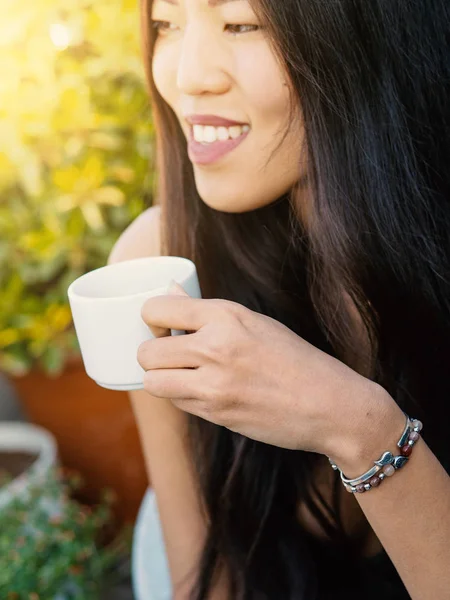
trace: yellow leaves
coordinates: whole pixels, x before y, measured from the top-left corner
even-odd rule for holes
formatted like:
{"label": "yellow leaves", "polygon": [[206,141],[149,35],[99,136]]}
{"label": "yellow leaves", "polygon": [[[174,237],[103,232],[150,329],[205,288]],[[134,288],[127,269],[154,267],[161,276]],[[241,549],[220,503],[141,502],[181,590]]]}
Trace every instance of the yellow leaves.
{"label": "yellow leaves", "polygon": [[31,231],[24,234],[18,239],[18,247],[31,255],[37,256],[42,260],[47,260],[52,259],[57,252],[58,248],[57,243],[57,238],[54,232],[48,230]]}
{"label": "yellow leaves", "polygon": [[98,204],[102,204],[112,206],[120,206],[124,203],[125,197],[123,192],[118,188],[111,186],[105,186],[93,191],[90,197],[92,201]]}
{"label": "yellow leaves", "polygon": [[58,107],[53,114],[51,121],[53,129],[59,131],[75,131],[81,129],[86,130],[95,126],[95,114],[91,105],[89,89],[86,84],[80,81],[76,87],[69,87],[63,90],[59,97]]}
{"label": "yellow leaves", "polygon": [[16,172],[15,165],[11,161],[9,157],[5,153],[0,151],[0,193],[2,188],[2,187],[6,188],[14,182],[16,176]]}
{"label": "yellow leaves", "polygon": [[106,178],[105,166],[98,156],[92,155],[80,166],[75,165],[62,169],[56,170],[53,174],[53,181],[60,190],[68,193],[61,195],[56,204],[58,210],[64,212],[79,208],[92,229],[97,230],[104,226],[104,221],[98,205],[121,206],[125,199],[124,193],[119,188],[109,185],[103,185]]}
{"label": "yellow leaves", "polygon": [[63,331],[71,324],[72,320],[72,315],[69,306],[65,305],[66,306],[49,306],[47,310],[45,315],[48,320],[48,325],[52,332],[54,333]]}
{"label": "yellow leaves", "polygon": [[142,211],[153,179],[148,173],[148,158],[152,132],[139,43],[139,0],[33,0],[0,0],[0,367],[12,372],[25,371],[44,356],[47,366],[59,363],[69,345],[74,348],[67,294],[68,284],[82,273],[105,264],[112,245],[122,229]]}
{"label": "yellow leaves", "polygon": [[72,315],[69,307],[62,305],[49,305],[43,313],[39,314],[30,315],[26,318],[22,330],[18,333],[19,339],[21,335],[27,338],[35,348],[55,338],[60,333],[66,330],[72,322]]}
{"label": "yellow leaves", "polygon": [[96,11],[89,11],[87,15],[85,20],[85,24],[86,30],[88,34],[92,32],[93,33],[98,32],[101,28],[101,19],[99,15]]}
{"label": "yellow leaves", "polygon": [[111,175],[116,179],[121,182],[128,183],[132,181],[135,177],[135,172],[131,168],[124,165],[111,165]]}
{"label": "yellow leaves", "polygon": [[99,208],[95,203],[91,202],[86,202],[80,207],[86,221],[93,230],[99,230],[103,228],[105,224],[103,217]]}
{"label": "yellow leaves", "polygon": [[103,131],[94,131],[89,138],[89,145],[96,148],[104,150],[118,150],[120,147],[122,142],[119,136]]}
{"label": "yellow leaves", "polygon": [[122,10],[125,12],[134,12],[136,11],[136,7],[138,3],[138,0],[122,0],[121,2]]}
{"label": "yellow leaves", "polygon": [[10,122],[0,122],[0,191],[17,182],[22,186],[28,195],[33,196],[39,194],[42,188],[42,162],[33,150],[22,143],[20,133]]}
{"label": "yellow leaves", "polygon": [[69,306],[63,305],[52,304],[39,314],[31,314],[22,317],[22,323],[20,328],[6,328],[0,332],[0,350],[17,343],[24,339],[28,339],[35,347],[53,339],[59,334],[67,330],[72,323],[72,315]]}
{"label": "yellow leaves", "polygon": [[54,171],[53,176],[53,181],[58,188],[62,191],[73,193],[75,195],[81,195],[91,190],[98,188],[102,183],[105,177],[105,166],[97,155],[89,156],[86,161],[80,165],[75,165]]}
{"label": "yellow leaves", "polygon": [[43,185],[42,184],[42,164],[36,155],[30,153],[27,161],[23,164],[20,175],[21,182],[26,193],[30,196],[37,196],[41,193]]}
{"label": "yellow leaves", "polygon": [[17,342],[22,338],[18,330],[10,328],[0,331],[0,348],[4,348]]}

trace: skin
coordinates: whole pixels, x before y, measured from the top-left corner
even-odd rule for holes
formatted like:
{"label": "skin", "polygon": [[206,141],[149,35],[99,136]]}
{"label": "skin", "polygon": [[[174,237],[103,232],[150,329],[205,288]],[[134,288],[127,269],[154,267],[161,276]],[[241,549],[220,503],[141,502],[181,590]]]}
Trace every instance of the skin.
{"label": "skin", "polygon": [[205,203],[216,210],[239,213],[253,210],[268,205],[293,187],[304,176],[303,127],[299,108],[293,123],[287,121],[290,103],[290,90],[284,73],[254,12],[247,1],[237,0],[212,7],[207,0],[178,0],[176,5],[163,0],[155,0],[152,11],[152,20],[166,22],[159,25],[152,66],[154,82],[160,94],[176,114],[187,138],[190,128],[184,117],[189,114],[204,114],[215,115],[250,125],[251,132],[241,145],[212,165],[193,164],[196,185],[200,196]]}

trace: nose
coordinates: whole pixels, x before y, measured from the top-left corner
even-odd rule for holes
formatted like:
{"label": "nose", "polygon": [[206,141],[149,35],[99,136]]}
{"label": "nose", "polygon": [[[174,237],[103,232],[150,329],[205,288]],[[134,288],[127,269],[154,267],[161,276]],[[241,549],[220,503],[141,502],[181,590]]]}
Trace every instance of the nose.
{"label": "nose", "polygon": [[186,27],[182,43],[177,73],[177,88],[186,95],[217,94],[222,94],[227,92],[231,84],[231,79],[226,66],[226,57],[224,51],[215,35],[211,35],[200,26],[191,25]]}

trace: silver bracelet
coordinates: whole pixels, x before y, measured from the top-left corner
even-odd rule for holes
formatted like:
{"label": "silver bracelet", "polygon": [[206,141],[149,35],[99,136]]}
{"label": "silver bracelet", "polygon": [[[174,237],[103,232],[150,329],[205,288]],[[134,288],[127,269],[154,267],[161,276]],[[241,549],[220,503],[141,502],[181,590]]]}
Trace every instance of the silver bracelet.
{"label": "silver bracelet", "polygon": [[404,430],[396,445],[403,450],[401,455],[395,456],[390,452],[384,452],[378,460],[374,461],[374,466],[360,476],[352,479],[347,478],[335,463],[329,457],[329,462],[334,470],[339,470],[341,479],[347,491],[354,493],[368,491],[373,487],[377,487],[386,476],[388,477],[392,475],[406,464],[411,453],[412,447],[419,438],[420,432],[422,429],[422,423],[414,419],[410,419],[405,412],[406,422]]}

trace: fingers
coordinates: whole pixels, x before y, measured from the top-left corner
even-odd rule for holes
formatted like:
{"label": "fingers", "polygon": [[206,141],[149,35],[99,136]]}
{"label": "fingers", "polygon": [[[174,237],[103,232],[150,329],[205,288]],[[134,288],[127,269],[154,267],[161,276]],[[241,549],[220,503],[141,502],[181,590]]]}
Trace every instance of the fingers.
{"label": "fingers", "polygon": [[[159,327],[150,323],[147,323],[148,327],[156,338],[166,337],[171,335],[171,332],[169,328]],[[183,288],[183,287],[173,280],[172,281],[169,287],[169,295],[175,295],[189,297]]]}
{"label": "fingers", "polygon": [[193,335],[183,335],[181,336],[169,336],[146,341],[139,346],[137,355],[137,359],[139,363],[144,370],[157,369],[173,369],[194,368],[201,365],[201,355],[197,348]]}
{"label": "fingers", "polygon": [[171,329],[188,331],[197,331],[213,319],[218,313],[218,309],[213,300],[195,299],[188,296],[174,295],[163,295],[150,298],[144,303],[141,312],[142,319],[152,329],[157,326],[157,331]]}
{"label": "fingers", "polygon": [[199,395],[199,389],[200,381],[197,369],[159,369],[146,371],[143,379],[144,389],[151,395],[156,397],[176,400],[197,399]]}
{"label": "fingers", "polygon": [[155,337],[156,338],[170,337],[171,335],[171,330],[167,328],[160,327],[147,323],[147,325],[152,333]]}

